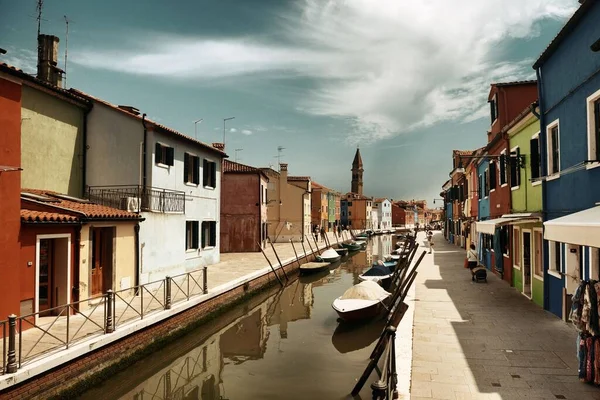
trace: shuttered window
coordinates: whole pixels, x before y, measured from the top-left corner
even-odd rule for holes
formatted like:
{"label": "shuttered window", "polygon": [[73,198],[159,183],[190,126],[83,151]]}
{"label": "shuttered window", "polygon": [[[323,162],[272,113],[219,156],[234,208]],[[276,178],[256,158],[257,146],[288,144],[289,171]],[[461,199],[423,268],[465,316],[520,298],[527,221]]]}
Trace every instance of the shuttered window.
{"label": "shuttered window", "polygon": [[597,99],[594,103],[594,129],[596,150],[595,152],[596,160],[600,160],[600,99]]}
{"label": "shuttered window", "polygon": [[198,249],[199,227],[199,221],[186,221],[186,250]]}
{"label": "shuttered window", "polygon": [[174,148],[164,145],[160,143],[155,143],[155,162],[158,163],[170,166],[174,166]]}
{"label": "shuttered window", "polygon": [[210,160],[204,159],[203,162],[203,186],[207,187],[216,188],[216,163]]}
{"label": "shuttered window", "polygon": [[548,136],[548,168],[549,174],[556,174],[560,172],[560,153],[559,130],[558,122],[549,127],[547,134]]}
{"label": "shuttered window", "polygon": [[497,185],[497,174],[496,163],[494,162],[490,162],[489,166],[490,176],[489,174],[490,182],[490,190],[495,190]]}
{"label": "shuttered window", "polygon": [[199,184],[199,157],[193,155],[188,153],[184,153],[184,182],[186,183]]}
{"label": "shuttered window", "polygon": [[539,136],[530,140],[530,156],[531,178],[534,179],[541,177],[540,149],[540,145]]}
{"label": "shuttered window", "polygon": [[212,247],[216,247],[216,221],[202,221],[202,248]]}
{"label": "shuttered window", "polygon": [[507,159],[506,154],[501,154],[499,161],[500,177],[500,185],[505,185],[507,182]]}
{"label": "shuttered window", "polygon": [[521,182],[519,161],[520,157],[520,149],[516,148],[513,156],[511,151],[510,164],[510,178],[511,188],[519,187]]}

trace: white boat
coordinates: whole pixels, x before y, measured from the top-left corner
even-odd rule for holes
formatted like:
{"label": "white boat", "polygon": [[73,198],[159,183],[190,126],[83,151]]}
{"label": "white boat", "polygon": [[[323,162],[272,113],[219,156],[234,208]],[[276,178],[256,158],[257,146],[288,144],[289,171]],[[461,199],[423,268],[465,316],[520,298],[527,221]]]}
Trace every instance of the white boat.
{"label": "white boat", "polygon": [[381,311],[385,309],[383,302],[390,297],[391,294],[383,289],[375,283],[366,281],[358,284],[347,290],[344,294],[333,301],[332,307],[344,321],[353,322],[372,318],[378,315]]}
{"label": "white boat", "polygon": [[400,255],[396,254],[391,254],[385,257],[387,260],[391,260],[396,261],[400,259]]}
{"label": "white boat", "polygon": [[376,265],[371,268],[362,274],[358,276],[359,280],[364,281],[369,281],[378,283],[382,285],[389,283],[393,275],[393,273],[390,268],[383,265]]}
{"label": "white boat", "polygon": [[320,255],[315,258],[319,261],[327,262],[331,262],[330,263],[340,260],[341,256],[334,249],[330,248],[326,250]]}

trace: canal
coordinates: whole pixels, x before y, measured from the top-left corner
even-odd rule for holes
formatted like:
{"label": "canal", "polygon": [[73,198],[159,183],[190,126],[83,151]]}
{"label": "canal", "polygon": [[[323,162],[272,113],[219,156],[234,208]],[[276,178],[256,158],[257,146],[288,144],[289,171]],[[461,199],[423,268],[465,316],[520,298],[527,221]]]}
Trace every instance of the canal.
{"label": "canal", "polygon": [[[383,321],[377,321],[352,329],[338,323],[337,315],[331,307],[331,302],[358,281],[358,276],[375,261],[392,251],[392,235],[383,235],[370,239],[367,249],[342,260],[339,266],[321,274],[290,278],[290,282],[285,289],[273,288],[255,296],[245,303],[229,310],[218,317],[105,381],[82,395],[80,399],[133,399],[137,400],[184,399],[216,400],[221,399],[348,399],[350,392],[366,366],[372,348],[383,328]],[[360,394],[362,399],[371,399],[369,385],[376,378],[373,374]]]}

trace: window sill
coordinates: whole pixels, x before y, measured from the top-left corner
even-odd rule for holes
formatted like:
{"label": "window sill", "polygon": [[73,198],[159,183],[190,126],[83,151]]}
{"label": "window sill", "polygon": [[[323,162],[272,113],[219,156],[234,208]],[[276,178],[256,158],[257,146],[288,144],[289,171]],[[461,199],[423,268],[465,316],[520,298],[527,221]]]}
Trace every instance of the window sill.
{"label": "window sill", "polygon": [[518,186],[513,186],[511,187],[511,191],[515,191],[520,189],[520,185]]}
{"label": "window sill", "polygon": [[509,183],[503,183],[505,184],[501,184],[500,187],[503,188],[509,185],[507,184]]}
{"label": "window sill", "polygon": [[536,279],[540,281],[541,281],[545,280],[543,278],[543,276],[539,275],[535,273],[534,272],[533,277]]}
{"label": "window sill", "polygon": [[597,162],[590,163],[586,165],[586,170],[594,169],[595,168],[600,167],[600,161],[595,161]]}
{"label": "window sill", "polygon": [[215,187],[209,186],[204,186],[203,185],[204,189],[211,190],[215,190]]}
{"label": "window sill", "polygon": [[503,254],[503,257],[506,258],[510,258],[510,255],[508,254]]}
{"label": "window sill", "polygon": [[554,180],[560,178],[560,172],[558,173],[556,173],[552,175],[550,175],[546,177],[546,181],[549,181]]}
{"label": "window sill", "polygon": [[171,168],[170,167],[169,165],[161,163],[155,163],[156,166],[160,168],[167,169]]}
{"label": "window sill", "polygon": [[534,187],[541,185],[542,181],[535,181],[537,182],[533,182],[530,184]]}
{"label": "window sill", "polygon": [[513,265],[513,268],[517,270],[521,270],[521,267],[516,265]]}
{"label": "window sill", "polygon": [[552,270],[548,270],[548,274],[556,278],[561,279],[562,279],[562,277],[560,273],[556,271]]}
{"label": "window sill", "polygon": [[215,248],[215,246],[206,246],[208,247],[203,247],[202,250],[211,250]]}
{"label": "window sill", "polygon": [[496,189],[494,188],[495,189],[490,189],[490,193],[495,192]]}
{"label": "window sill", "polygon": [[187,249],[186,252],[185,250],[186,254],[191,254],[195,253],[199,251],[199,249],[195,248],[191,249]]}
{"label": "window sill", "polygon": [[197,187],[200,185],[197,183],[189,182],[185,182],[183,183],[187,186],[193,187]]}

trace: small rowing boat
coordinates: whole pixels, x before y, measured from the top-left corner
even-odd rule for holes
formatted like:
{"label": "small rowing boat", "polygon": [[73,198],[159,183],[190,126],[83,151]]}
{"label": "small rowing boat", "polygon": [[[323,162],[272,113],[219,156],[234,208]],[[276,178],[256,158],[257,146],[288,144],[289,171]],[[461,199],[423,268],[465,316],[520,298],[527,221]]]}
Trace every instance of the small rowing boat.
{"label": "small rowing boat", "polygon": [[299,269],[301,274],[310,274],[317,273],[321,271],[323,271],[329,268],[330,263],[328,262],[307,262],[309,263],[302,264]]}

